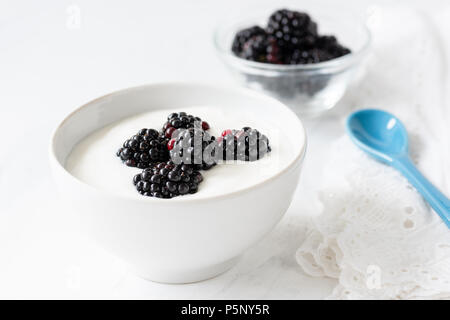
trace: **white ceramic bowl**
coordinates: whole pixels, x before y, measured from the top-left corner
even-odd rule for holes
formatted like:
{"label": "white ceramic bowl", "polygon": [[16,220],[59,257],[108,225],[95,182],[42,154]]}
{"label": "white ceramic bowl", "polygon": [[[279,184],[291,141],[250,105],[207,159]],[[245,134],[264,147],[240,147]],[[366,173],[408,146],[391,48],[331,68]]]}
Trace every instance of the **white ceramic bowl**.
{"label": "white ceramic bowl", "polygon": [[[285,213],[291,202],[294,191],[298,183],[302,161],[305,153],[306,139],[304,128],[299,119],[283,104],[267,96],[245,89],[222,88],[213,86],[175,83],[148,85],[127,89],[112,93],[87,103],[67,116],[57,128],[52,138],[50,149],[50,159],[54,178],[61,193],[80,214],[83,223],[90,235],[104,247],[129,263],[139,275],[150,280],[169,283],[185,283],[203,280],[219,274],[230,268],[244,251],[259,240],[273,228]],[[272,119],[286,135],[293,137],[291,144],[294,151],[291,159],[273,175],[261,182],[241,191],[203,198],[187,197],[178,197],[170,200],[145,197],[124,196],[97,189],[75,178],[65,168],[65,161],[76,144],[89,134],[111,123],[130,116],[156,109],[172,108],[176,106],[209,105],[221,108],[238,103],[255,110],[255,114]]]}

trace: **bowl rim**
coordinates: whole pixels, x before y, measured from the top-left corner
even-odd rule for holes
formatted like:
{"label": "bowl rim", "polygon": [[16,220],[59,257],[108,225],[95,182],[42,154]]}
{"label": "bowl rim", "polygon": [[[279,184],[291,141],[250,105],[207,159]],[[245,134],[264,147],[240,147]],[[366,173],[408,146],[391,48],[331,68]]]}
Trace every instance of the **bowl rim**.
{"label": "bowl rim", "polygon": [[[309,71],[322,70],[330,68],[335,68],[344,67],[350,65],[354,62],[361,60],[368,52],[372,42],[372,35],[367,23],[368,22],[355,16],[355,20],[365,35],[365,43],[356,51],[352,50],[349,54],[336,58],[327,61],[309,64],[296,64],[292,65],[284,64],[274,64],[252,61],[241,58],[232,53],[231,48],[226,48],[220,43],[219,36],[227,22],[237,17],[235,16],[228,16],[230,17],[223,18],[216,26],[213,32],[213,42],[216,50],[223,58],[228,59],[235,63],[244,67],[264,70],[281,72],[285,71],[289,72],[296,71]],[[246,16],[240,15],[241,20]]]}
{"label": "bowl rim", "polygon": [[[299,117],[293,111],[280,101],[268,95],[249,89],[236,86],[222,85],[214,85],[198,82],[155,82],[129,87],[122,89],[116,90],[93,99],[83,104],[67,114],[58,124],[52,132],[48,150],[50,164],[61,172],[65,176],[76,183],[93,191],[98,192],[106,196],[123,198],[122,199],[146,202],[152,202],[172,204],[180,202],[184,203],[199,202],[205,202],[219,200],[226,198],[230,198],[251,191],[260,187],[266,183],[276,179],[303,162],[306,152],[308,139],[305,127]],[[204,89],[223,90],[249,96],[253,96],[257,98],[265,99],[290,113],[297,123],[304,136],[304,142],[292,160],[283,168],[274,174],[259,182],[239,190],[200,198],[193,197],[177,197],[170,199],[171,200],[152,197],[139,197],[103,189],[92,185],[79,179],[69,172],[56,156],[55,145],[56,138],[62,127],[69,119],[82,110],[89,107],[90,105],[117,95],[123,94],[130,91],[148,88],[164,87],[167,86],[201,87]]]}

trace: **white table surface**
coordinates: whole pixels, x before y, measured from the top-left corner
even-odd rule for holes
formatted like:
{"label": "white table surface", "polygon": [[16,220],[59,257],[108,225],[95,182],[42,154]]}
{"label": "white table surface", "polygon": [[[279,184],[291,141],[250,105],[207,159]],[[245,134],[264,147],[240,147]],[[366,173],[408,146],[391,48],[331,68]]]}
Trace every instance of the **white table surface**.
{"label": "white table surface", "polygon": [[[311,278],[303,273],[295,262],[294,254],[304,235],[304,221],[314,208],[312,187],[326,155],[326,144],[342,131],[342,125],[331,115],[320,120],[306,121],[309,138],[309,148],[301,181],[292,205],[279,225],[261,242],[247,251],[235,268],[216,278],[195,284],[181,285],[164,285],[143,280],[130,273],[123,263],[80,235],[76,215],[58,199],[48,168],[47,151],[51,131],[62,117],[76,107],[96,97],[121,88],[157,81],[194,81],[233,84],[230,75],[215,54],[211,39],[212,28],[224,14],[240,8],[250,11],[255,4],[268,3],[275,9],[280,7],[279,1],[225,1],[4,1],[0,2],[0,131],[2,138],[0,149],[0,298],[132,298],[145,299],[184,298],[205,299],[214,298],[281,299],[322,298],[328,296],[335,284],[335,280]],[[363,12],[373,1],[339,1],[341,6]],[[444,1],[408,1],[416,5],[439,6]],[[78,9],[80,13],[80,23],[70,18]]]}

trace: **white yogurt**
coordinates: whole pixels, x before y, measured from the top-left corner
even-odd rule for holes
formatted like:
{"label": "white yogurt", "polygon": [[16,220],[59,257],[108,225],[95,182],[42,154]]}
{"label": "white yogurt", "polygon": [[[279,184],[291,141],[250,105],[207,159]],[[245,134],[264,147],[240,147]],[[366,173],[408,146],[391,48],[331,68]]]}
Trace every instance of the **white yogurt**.
{"label": "white yogurt", "polygon": [[237,161],[225,164],[219,164],[207,171],[201,171],[205,180],[200,184],[198,193],[183,196],[183,198],[202,198],[220,195],[241,190],[262,182],[275,174],[288,165],[288,162],[292,160],[293,152],[289,147],[289,137],[283,136],[282,132],[269,121],[259,118],[255,115],[243,112],[238,117],[218,108],[202,106],[200,107],[183,107],[172,109],[158,110],[134,116],[111,124],[91,134],[76,145],[67,159],[65,167],[73,175],[82,181],[93,186],[104,190],[138,197],[142,197],[136,190],[132,182],[133,176],[142,170],[124,165],[116,155],[116,151],[120,148],[123,142],[143,128],[151,128],[160,129],[170,113],[182,111],[198,116],[207,121],[212,128],[208,131],[217,137],[225,129],[239,129],[245,126],[249,126],[258,130],[268,136],[272,151],[262,159],[252,162]]}

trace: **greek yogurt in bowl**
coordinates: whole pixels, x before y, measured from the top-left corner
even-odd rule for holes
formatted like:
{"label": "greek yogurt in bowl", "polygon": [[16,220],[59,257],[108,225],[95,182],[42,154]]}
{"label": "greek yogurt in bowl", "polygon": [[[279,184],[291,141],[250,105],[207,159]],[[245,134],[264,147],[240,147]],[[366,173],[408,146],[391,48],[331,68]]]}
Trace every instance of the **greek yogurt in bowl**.
{"label": "greek yogurt in bowl", "polygon": [[[221,195],[239,191],[262,182],[288,164],[289,158],[293,157],[295,151],[290,148],[289,137],[282,132],[271,122],[248,113],[230,109],[225,110],[211,106],[191,106],[182,108],[183,111],[197,116],[208,121],[211,127],[208,131],[211,135],[219,137],[222,131],[229,128],[241,128],[245,126],[250,126],[259,130],[269,137],[272,151],[257,161],[228,161],[224,163],[220,163],[209,170],[201,172],[204,178],[197,193],[183,196],[190,198],[202,198]],[[160,130],[169,113],[181,111],[175,108],[150,111],[119,120],[95,131],[79,142],[73,149],[67,159],[65,166],[69,172],[80,180],[99,189],[125,195],[143,197],[136,190],[132,182],[133,176],[143,170],[125,166],[115,155],[116,150],[120,147],[124,140],[137,132],[140,128],[154,128]]]}

